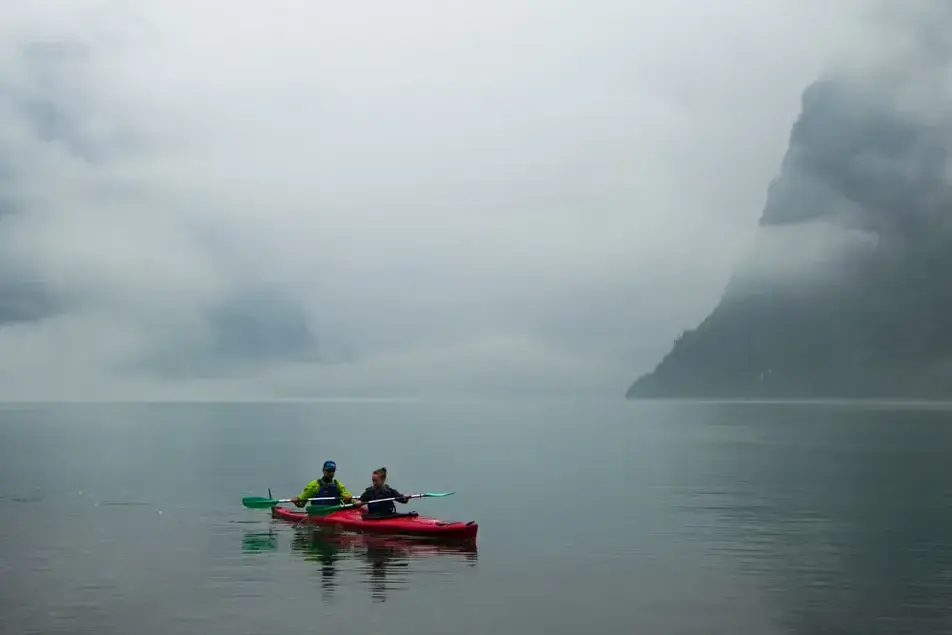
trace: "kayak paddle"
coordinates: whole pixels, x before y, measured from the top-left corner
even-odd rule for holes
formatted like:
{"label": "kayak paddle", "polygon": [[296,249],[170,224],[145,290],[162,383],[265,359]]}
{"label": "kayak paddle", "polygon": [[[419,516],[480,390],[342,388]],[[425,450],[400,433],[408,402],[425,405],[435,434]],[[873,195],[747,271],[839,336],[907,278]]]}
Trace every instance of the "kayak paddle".
{"label": "kayak paddle", "polygon": [[[356,507],[357,506],[352,503],[333,506],[309,506],[306,510],[309,515],[323,515],[342,510]],[[452,495],[456,492],[428,492],[424,493],[406,495],[406,499],[427,498],[431,497],[440,498]],[[369,501],[362,504],[365,505],[402,500],[403,497],[393,497],[391,498],[381,499]],[[312,507],[315,508],[312,513]]]}
{"label": "kayak paddle", "polygon": [[[278,499],[256,496],[251,496],[242,498],[242,503],[246,508],[253,509],[267,509],[275,506],[281,503],[290,503],[292,499]],[[326,500],[336,500],[336,497],[322,497],[318,498],[308,498],[307,502]]]}

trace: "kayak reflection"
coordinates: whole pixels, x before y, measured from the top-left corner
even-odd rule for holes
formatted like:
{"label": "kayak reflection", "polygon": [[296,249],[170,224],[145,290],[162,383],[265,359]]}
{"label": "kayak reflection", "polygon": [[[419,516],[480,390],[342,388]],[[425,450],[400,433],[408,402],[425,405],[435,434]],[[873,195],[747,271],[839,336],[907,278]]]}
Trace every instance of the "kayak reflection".
{"label": "kayak reflection", "polygon": [[461,562],[474,567],[478,558],[476,543],[450,543],[368,534],[355,534],[336,531],[329,529],[311,527],[297,530],[291,544],[291,550],[320,565],[322,595],[325,601],[330,600],[336,587],[340,563],[347,560],[357,560],[361,565],[357,570],[370,588],[372,597],[376,601],[386,601],[388,591],[408,586],[412,563],[421,561],[429,557],[440,556],[444,558],[440,563]]}

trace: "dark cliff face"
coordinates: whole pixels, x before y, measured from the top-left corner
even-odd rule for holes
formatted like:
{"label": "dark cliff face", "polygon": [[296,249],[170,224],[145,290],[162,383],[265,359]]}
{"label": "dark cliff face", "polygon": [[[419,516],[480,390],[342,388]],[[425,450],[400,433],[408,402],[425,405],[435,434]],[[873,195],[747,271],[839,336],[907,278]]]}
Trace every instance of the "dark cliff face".
{"label": "dark cliff face", "polygon": [[[799,226],[817,226],[819,232],[852,232],[869,238],[859,248],[841,249],[817,271],[801,276],[751,277],[739,272],[729,283],[719,305],[697,328],[683,334],[657,368],[631,385],[627,397],[791,397],[952,397],[952,199],[950,149],[952,145],[952,117],[927,116],[904,109],[888,81],[874,82],[822,81],[804,91],[802,114],[794,127],[780,173],[771,185],[760,225],[762,234]],[[789,242],[788,249],[806,245]]]}
{"label": "dark cliff face", "polygon": [[891,238],[909,235],[941,225],[948,229],[948,206],[952,198],[948,169],[949,144],[952,120],[943,122],[917,120],[915,113],[901,113],[888,99],[888,89],[875,84],[855,85],[827,81],[814,84],[804,94],[802,115],[794,126],[779,178],[772,183],[760,225],[766,226],[801,222],[817,218],[840,216],[850,225]]}

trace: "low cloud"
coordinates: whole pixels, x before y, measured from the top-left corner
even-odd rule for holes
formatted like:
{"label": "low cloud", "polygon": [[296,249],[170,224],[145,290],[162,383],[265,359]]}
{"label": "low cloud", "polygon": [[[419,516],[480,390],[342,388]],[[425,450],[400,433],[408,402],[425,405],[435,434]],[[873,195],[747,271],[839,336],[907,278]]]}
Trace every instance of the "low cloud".
{"label": "low cloud", "polygon": [[[845,42],[866,35],[852,50],[872,50],[871,23],[857,26],[857,6],[779,0],[669,3],[435,2],[349,5],[314,3],[278,9],[259,3],[82,2],[30,2],[0,11],[0,397],[33,399],[466,394],[617,394],[636,369],[650,367],[673,336],[708,312],[754,232],[767,185],[779,168],[802,91],[834,58],[847,60]],[[870,52],[847,59],[856,68]]]}

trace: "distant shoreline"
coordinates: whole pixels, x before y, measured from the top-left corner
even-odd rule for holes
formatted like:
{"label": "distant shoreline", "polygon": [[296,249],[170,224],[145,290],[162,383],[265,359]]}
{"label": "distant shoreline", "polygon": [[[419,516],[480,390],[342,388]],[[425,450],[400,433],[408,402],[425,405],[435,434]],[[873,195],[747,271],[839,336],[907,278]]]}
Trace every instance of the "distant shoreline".
{"label": "distant shoreline", "polygon": [[910,406],[919,407],[926,406],[933,407],[952,408],[952,399],[856,398],[717,398],[661,397],[644,398],[638,397],[626,397],[625,400],[630,402],[663,403],[725,404],[740,405],[781,405],[785,404],[796,405],[835,405],[850,406],[857,405],[880,406]]}
{"label": "distant shoreline", "polygon": [[224,398],[110,399],[66,399],[32,400],[0,399],[0,409],[11,407],[89,405],[211,405],[278,404],[415,404],[441,402],[521,402],[540,403],[569,401],[573,402],[622,403],[714,405],[802,405],[835,406],[908,407],[952,408],[952,399],[856,398],[711,398],[689,397],[588,397],[576,398],[554,395],[550,397],[510,397],[506,398],[490,397],[349,397],[293,398],[248,397],[231,399]]}

